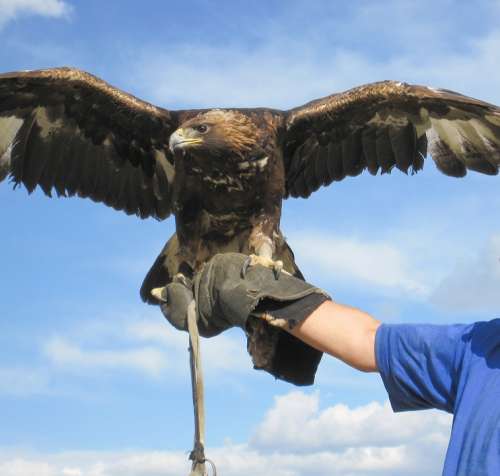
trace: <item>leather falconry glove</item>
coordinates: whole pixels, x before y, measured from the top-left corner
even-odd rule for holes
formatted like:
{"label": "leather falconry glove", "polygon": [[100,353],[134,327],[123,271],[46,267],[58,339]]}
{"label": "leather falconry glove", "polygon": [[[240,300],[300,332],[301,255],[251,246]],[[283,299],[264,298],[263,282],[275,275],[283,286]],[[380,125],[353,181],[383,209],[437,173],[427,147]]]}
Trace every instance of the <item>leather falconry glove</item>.
{"label": "leather falconry glove", "polygon": [[193,291],[196,302],[199,331],[201,336],[210,337],[216,335],[229,328],[236,326],[245,330],[248,339],[247,346],[255,367],[266,370],[276,377],[300,385],[312,384],[322,354],[285,331],[286,327],[290,329],[309,315],[322,303],[330,298],[324,291],[287,273],[282,273],[277,280],[273,270],[260,265],[251,266],[244,274],[242,270],[248,257],[238,253],[216,254],[194,277],[192,289],[190,282],[184,279],[174,281],[161,290],[155,290],[155,295],[163,300],[162,311],[171,324],[182,330],[186,330],[187,306],[193,297]]}
{"label": "leather falconry glove", "polygon": [[194,278],[194,288],[199,320],[210,324],[213,328],[221,331],[234,326],[247,330],[248,318],[252,316],[265,319],[271,324],[282,328],[287,326],[291,328],[310,314],[311,310],[306,315],[304,312],[285,315],[281,310],[288,303],[298,303],[304,298],[311,295],[319,295],[325,300],[329,298],[325,292],[287,273],[282,273],[278,279],[272,269],[259,265],[252,265],[243,275],[242,270],[247,259],[246,255],[235,253],[216,254]]}

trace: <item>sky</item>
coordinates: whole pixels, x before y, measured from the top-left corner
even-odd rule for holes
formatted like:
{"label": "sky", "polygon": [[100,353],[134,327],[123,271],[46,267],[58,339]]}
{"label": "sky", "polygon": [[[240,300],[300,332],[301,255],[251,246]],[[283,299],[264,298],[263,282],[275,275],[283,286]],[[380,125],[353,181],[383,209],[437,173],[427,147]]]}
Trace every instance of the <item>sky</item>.
{"label": "sky", "polygon": [[[193,427],[186,335],[170,327],[157,308],[142,304],[138,290],[145,274],[174,228],[173,221],[140,220],[82,199],[48,199],[39,190],[31,195],[4,182],[0,184],[0,472],[4,476],[175,476],[188,473]],[[500,1],[453,2],[444,0],[328,1],[238,1],[196,1],[0,0],[0,72],[66,65],[82,68],[133,94],[167,108],[242,106],[268,106],[284,109],[367,82],[390,79],[447,88],[500,105]],[[439,174],[429,158],[422,172],[411,177],[398,172],[376,177],[362,174],[318,191],[307,200],[291,199],[284,203],[282,228],[307,279],[330,292],[336,300],[365,309],[384,322],[471,322],[500,316],[500,240],[498,178],[471,173],[462,180]],[[300,389],[252,369],[241,331],[233,330],[201,343],[206,378],[207,455],[215,460],[222,476],[303,476],[440,475],[452,416],[433,411],[393,415],[379,376],[357,372],[331,358],[323,358],[314,386]]]}

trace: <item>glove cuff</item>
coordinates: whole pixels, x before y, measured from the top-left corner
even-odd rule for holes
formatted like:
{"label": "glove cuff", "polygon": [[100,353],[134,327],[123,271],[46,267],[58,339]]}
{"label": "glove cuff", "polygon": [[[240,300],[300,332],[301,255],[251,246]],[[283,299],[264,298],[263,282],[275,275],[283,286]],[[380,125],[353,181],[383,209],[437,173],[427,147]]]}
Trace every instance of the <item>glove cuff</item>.
{"label": "glove cuff", "polygon": [[[252,358],[254,368],[265,370],[276,378],[301,386],[313,384],[316,372],[323,353],[301,341],[281,328],[275,326],[280,321],[284,326],[292,327],[303,320],[324,302],[330,299],[322,294],[311,294],[299,300],[285,303],[270,302],[262,301],[248,321],[247,328],[247,349]],[[271,319],[267,322],[257,316],[263,313]]]}

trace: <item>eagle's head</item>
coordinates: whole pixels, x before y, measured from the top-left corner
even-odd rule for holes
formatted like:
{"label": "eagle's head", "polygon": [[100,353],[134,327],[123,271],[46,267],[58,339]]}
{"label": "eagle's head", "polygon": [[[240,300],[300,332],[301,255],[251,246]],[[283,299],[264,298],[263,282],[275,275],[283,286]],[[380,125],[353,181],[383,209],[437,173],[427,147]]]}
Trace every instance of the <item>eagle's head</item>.
{"label": "eagle's head", "polygon": [[185,122],[170,136],[169,147],[174,155],[179,153],[183,155],[187,153],[195,157],[204,158],[220,158],[238,161],[243,160],[250,155],[259,154],[261,133],[255,123],[246,115],[240,112],[232,110],[217,110],[202,113]]}

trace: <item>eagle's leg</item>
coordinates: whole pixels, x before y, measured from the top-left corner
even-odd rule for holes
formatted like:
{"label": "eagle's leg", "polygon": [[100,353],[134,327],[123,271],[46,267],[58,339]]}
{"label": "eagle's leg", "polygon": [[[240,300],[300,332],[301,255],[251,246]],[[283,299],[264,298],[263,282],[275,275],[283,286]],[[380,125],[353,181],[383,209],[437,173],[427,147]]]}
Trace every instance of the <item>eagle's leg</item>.
{"label": "eagle's leg", "polygon": [[262,236],[262,233],[258,233],[259,237],[255,239],[253,248],[255,249],[255,253],[248,256],[243,265],[241,273],[244,278],[249,267],[259,264],[273,270],[277,280],[283,270],[283,262],[280,260],[273,260],[274,245],[272,239],[266,236]]}

